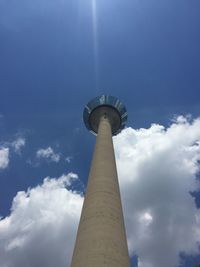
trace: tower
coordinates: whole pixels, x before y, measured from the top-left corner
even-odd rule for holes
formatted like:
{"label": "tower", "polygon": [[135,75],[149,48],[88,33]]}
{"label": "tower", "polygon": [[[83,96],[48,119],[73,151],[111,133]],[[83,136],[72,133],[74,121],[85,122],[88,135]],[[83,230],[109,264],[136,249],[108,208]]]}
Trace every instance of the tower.
{"label": "tower", "polygon": [[124,128],[127,118],[127,114],[125,106],[116,98],[108,95],[103,95],[92,100],[85,106],[83,116],[85,124],[89,131],[97,135],[95,147],[90,171],[89,175],[87,188],[76,239],[72,260],[71,267],[130,267],[127,243],[122,208],[118,180],[113,146],[112,135],[116,135]]}

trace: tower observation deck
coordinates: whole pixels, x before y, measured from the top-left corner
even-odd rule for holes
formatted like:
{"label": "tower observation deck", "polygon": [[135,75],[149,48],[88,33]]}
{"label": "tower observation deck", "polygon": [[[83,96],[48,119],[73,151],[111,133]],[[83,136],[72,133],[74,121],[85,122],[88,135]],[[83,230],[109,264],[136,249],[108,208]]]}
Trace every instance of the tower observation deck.
{"label": "tower observation deck", "polygon": [[74,250],[72,258],[71,267],[130,267],[126,235],[118,181],[116,165],[113,145],[112,136],[118,134],[125,126],[127,119],[127,112],[125,106],[115,97],[106,95],[102,95],[91,100],[85,107],[83,117],[86,126],[88,130],[97,135],[95,147],[89,175],[87,188],[78,229]]}

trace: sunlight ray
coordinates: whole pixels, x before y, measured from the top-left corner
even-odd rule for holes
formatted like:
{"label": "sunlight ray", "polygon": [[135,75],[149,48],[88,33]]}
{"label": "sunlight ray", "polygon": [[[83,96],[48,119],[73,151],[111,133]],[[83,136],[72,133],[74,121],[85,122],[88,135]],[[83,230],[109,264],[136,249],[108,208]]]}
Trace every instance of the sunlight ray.
{"label": "sunlight ray", "polygon": [[99,68],[99,61],[98,44],[98,30],[97,13],[97,7],[96,0],[91,0],[92,2],[92,21],[93,35],[94,59],[94,64],[95,78],[96,90],[98,90]]}

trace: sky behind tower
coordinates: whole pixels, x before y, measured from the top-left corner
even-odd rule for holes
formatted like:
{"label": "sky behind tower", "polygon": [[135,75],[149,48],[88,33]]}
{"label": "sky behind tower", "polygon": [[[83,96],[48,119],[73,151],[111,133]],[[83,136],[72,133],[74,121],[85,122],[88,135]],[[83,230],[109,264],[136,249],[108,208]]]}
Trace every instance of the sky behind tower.
{"label": "sky behind tower", "polygon": [[191,267],[200,262],[200,224],[199,162],[200,158],[200,62],[199,1],[175,0],[100,0],[24,0],[12,1],[0,0],[0,217],[0,267],[52,266],[69,267],[71,255],[89,170],[95,138],[87,132],[82,120],[83,106],[92,98],[101,94],[110,94],[118,97],[126,105],[129,115],[127,129],[114,139],[129,247],[133,267],[137,266],[141,267]]}

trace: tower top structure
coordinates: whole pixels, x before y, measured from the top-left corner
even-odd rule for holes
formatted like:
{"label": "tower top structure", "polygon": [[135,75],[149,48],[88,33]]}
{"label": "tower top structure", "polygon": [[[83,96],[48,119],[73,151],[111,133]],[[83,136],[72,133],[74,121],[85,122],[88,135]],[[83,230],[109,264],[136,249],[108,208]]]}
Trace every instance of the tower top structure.
{"label": "tower top structure", "polygon": [[128,116],[128,114],[126,108],[123,104],[118,98],[108,95],[103,95],[96,97],[87,103],[89,104],[85,106],[83,114],[83,118],[86,128],[91,132],[96,135],[98,131],[98,128],[101,117],[105,117],[109,119],[112,131],[112,135],[117,135],[125,126]]}

